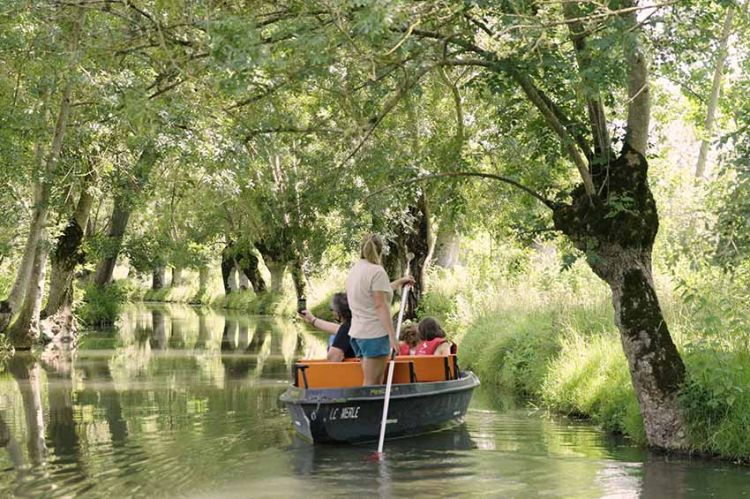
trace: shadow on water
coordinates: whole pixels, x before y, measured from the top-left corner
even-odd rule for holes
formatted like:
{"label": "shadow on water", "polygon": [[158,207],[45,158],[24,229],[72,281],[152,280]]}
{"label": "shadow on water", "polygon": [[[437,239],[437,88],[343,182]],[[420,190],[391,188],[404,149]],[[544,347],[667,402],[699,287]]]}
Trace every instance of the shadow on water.
{"label": "shadow on water", "polygon": [[18,355],[0,367],[0,486],[0,495],[37,496],[121,496],[272,497],[377,494],[383,497],[415,495],[457,496],[648,497],[740,497],[750,491],[750,470],[722,463],[671,459],[646,453],[622,440],[608,437],[588,424],[543,415],[485,389],[478,389],[464,423],[439,432],[386,442],[386,460],[370,462],[373,446],[312,446],[294,437],[285,408],[278,402],[295,357],[319,357],[325,352],[325,340],[289,321],[180,306],[140,305],[127,308],[117,331],[91,331],[81,343],[81,348],[67,358],[60,352],[41,358]]}

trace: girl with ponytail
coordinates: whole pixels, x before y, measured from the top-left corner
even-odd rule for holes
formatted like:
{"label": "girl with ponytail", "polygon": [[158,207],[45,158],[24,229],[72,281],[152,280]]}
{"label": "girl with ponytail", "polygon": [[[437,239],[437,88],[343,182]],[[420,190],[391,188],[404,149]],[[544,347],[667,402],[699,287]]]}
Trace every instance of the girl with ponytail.
{"label": "girl with ponytail", "polygon": [[350,270],[346,284],[347,298],[352,314],[351,326],[349,334],[355,354],[362,359],[362,367],[364,375],[364,385],[381,385],[387,358],[391,351],[399,349],[390,312],[390,306],[395,289],[414,282],[411,277],[406,277],[390,282],[388,276],[381,263],[384,246],[383,240],[378,234],[369,234],[363,239],[360,250],[360,258]]}

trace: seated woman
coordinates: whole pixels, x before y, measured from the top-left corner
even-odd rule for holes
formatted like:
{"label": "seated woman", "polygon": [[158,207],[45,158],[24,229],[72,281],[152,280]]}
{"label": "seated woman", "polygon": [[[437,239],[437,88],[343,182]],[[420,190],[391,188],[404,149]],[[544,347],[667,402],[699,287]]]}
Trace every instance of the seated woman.
{"label": "seated woman", "polygon": [[445,333],[437,320],[428,316],[419,322],[418,329],[420,338],[420,342],[416,348],[414,355],[437,355],[446,356],[451,354],[454,350],[453,344],[447,340]]}
{"label": "seated woman", "polygon": [[399,342],[399,355],[406,356],[413,355],[419,342],[419,333],[417,325],[410,324],[412,325],[405,326],[401,332]]}
{"label": "seated woman", "polygon": [[328,361],[335,362],[339,362],[347,358],[356,357],[350,342],[349,332],[352,314],[348,304],[346,293],[341,292],[333,294],[331,308],[335,318],[340,324],[323,320],[314,316],[309,310],[303,310],[300,314],[303,319],[318,329],[328,332],[335,335],[333,342],[328,350],[327,357]]}

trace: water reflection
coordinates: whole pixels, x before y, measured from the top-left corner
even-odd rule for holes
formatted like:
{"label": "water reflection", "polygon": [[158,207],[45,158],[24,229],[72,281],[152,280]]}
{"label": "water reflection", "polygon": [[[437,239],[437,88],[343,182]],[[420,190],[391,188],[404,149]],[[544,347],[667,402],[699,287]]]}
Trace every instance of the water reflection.
{"label": "water reflection", "polygon": [[135,306],[125,311],[118,332],[93,332],[82,340],[78,353],[67,359],[57,353],[52,361],[17,355],[0,370],[0,473],[0,495],[59,496],[87,495],[180,496],[320,496],[374,493],[384,497],[407,495],[457,495],[590,497],[730,496],[737,496],[750,489],[749,470],[724,464],[670,459],[649,454],[603,435],[589,425],[548,417],[521,407],[486,390],[478,390],[465,423],[452,429],[386,443],[386,461],[369,462],[372,446],[313,446],[295,439],[286,414],[278,400],[295,357],[323,355],[326,339],[283,320],[185,307]]}

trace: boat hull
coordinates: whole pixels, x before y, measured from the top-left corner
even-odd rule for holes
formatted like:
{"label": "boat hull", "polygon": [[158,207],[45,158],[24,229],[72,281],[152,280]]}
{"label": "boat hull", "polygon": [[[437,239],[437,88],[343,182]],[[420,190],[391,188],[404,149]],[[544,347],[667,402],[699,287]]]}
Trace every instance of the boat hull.
{"label": "boat hull", "polygon": [[[384,385],[335,389],[304,389],[292,386],[281,396],[291,416],[296,432],[305,438],[316,443],[356,443],[377,440],[381,422],[385,389]],[[394,438],[423,433],[462,419],[466,413],[474,388],[480,384],[478,378],[472,372],[463,372],[458,379],[438,382],[393,385],[391,395],[386,433],[386,438]]]}

